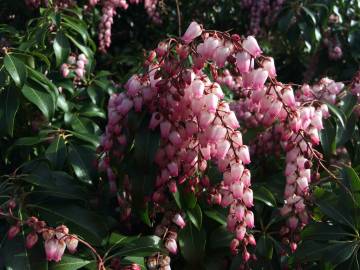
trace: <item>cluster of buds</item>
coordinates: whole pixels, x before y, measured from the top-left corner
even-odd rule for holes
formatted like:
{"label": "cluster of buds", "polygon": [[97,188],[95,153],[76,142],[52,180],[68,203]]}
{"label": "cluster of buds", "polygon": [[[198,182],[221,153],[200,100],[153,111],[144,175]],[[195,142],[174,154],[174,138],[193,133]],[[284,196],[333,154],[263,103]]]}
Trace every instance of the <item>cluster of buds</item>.
{"label": "cluster of buds", "polygon": [[297,100],[303,102],[310,101],[314,101],[314,100],[326,102],[334,105],[338,102],[337,98],[341,92],[344,88],[344,84],[341,82],[335,82],[334,80],[324,77],[317,83],[311,86],[307,84],[305,84],[296,92],[296,96]]}
{"label": "cluster of buds", "polygon": [[353,78],[351,83],[350,85],[350,89],[351,93],[357,97],[358,102],[360,102],[360,71],[358,71]]}
{"label": "cluster of buds", "polygon": [[[111,45],[112,27],[117,8],[125,10],[129,7],[129,3],[132,4],[139,4],[140,0],[105,0],[101,2],[102,8],[102,17],[99,26],[99,37],[98,35],[99,43],[99,51],[106,52]],[[157,23],[161,23],[160,15],[157,11],[157,4],[158,0],[144,0],[144,6],[148,14],[153,20],[153,21]],[[89,0],[89,6],[95,6],[100,2],[97,0]]]}
{"label": "cluster of buds", "polygon": [[249,17],[250,21],[249,30],[249,34],[256,35],[261,34],[261,20],[264,20],[265,25],[269,25],[274,19],[279,12],[285,0],[260,0],[256,1],[248,0],[242,0],[241,3],[242,8],[250,11],[250,15]]}
{"label": "cluster of buds", "polygon": [[76,57],[77,56],[72,55],[68,57],[67,63],[63,63],[60,68],[62,76],[65,78],[67,78],[73,70],[74,74],[75,72],[75,80],[80,80],[84,78],[86,70],[86,65],[88,64],[88,60],[86,56],[83,54],[81,54]]}
{"label": "cluster of buds", "polygon": [[178,229],[183,229],[186,225],[186,224],[182,216],[178,213],[174,215],[173,213],[169,212],[165,212],[160,224],[157,225],[155,229],[155,234],[163,239],[164,239],[164,245],[167,250],[172,254],[176,254],[178,250],[177,241],[176,243]]}
{"label": "cluster of buds", "polygon": [[[188,192],[206,191],[211,198],[209,202],[229,208],[228,229],[236,235],[231,245],[232,253],[243,252],[245,261],[251,259],[245,246],[256,243],[249,229],[254,228],[254,215],[250,209],[253,205],[253,193],[250,187],[250,171],[244,167],[250,163],[249,147],[243,145],[241,132],[237,130],[240,126],[235,114],[230,108],[229,103],[224,100],[224,94],[219,84],[213,81],[202,71],[208,66],[216,79],[219,70],[228,65],[237,70],[246,86],[256,92],[261,92],[268,77],[272,78],[276,75],[273,59],[261,55],[261,50],[253,36],[243,39],[237,35],[205,30],[193,21],[181,39],[169,39],[159,44],[155,51],[151,51],[145,63],[147,70],[142,74],[133,75],[125,85],[125,92],[111,96],[108,106],[108,123],[105,134],[102,136],[100,149],[104,154],[98,166],[103,170],[111,170],[110,163],[120,161],[124,158],[124,150],[130,138],[127,120],[130,111],[140,112],[146,110],[151,116],[148,128],[152,130],[158,129],[161,136],[160,145],[155,155],[155,162],[159,168],[152,200],[156,204],[164,204],[167,200],[167,189],[174,193],[177,185],[185,184]],[[215,186],[211,186],[206,175],[209,160],[213,162],[223,174],[223,181]],[[177,250],[176,241],[171,241],[166,245],[174,254]],[[193,63],[188,62],[188,55],[192,55]]]}
{"label": "cluster of buds", "polygon": [[[58,262],[61,260],[66,248],[67,248],[70,253],[75,253],[77,248],[78,242],[77,236],[73,235],[69,235],[69,230],[66,226],[62,225],[55,228],[48,227],[44,221],[40,221],[35,217],[30,217],[25,221],[24,225],[26,225],[32,230],[26,237],[26,241],[25,245],[27,249],[31,249],[39,240],[39,234],[41,234],[45,242],[44,243],[46,257],[48,261],[53,261]],[[15,225],[11,226],[8,232],[8,238],[13,239],[20,232],[22,224],[21,222],[17,222]]]}
{"label": "cluster of buds", "polygon": [[171,270],[170,264],[171,260],[169,256],[163,255],[159,253],[157,253],[153,255],[149,257],[148,257],[146,261],[147,269],[152,270]]}

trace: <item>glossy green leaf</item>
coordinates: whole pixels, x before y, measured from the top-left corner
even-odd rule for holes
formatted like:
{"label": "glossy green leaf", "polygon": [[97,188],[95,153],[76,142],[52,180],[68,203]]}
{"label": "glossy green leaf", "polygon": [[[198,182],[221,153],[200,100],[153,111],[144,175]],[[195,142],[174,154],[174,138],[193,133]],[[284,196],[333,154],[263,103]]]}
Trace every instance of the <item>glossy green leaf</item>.
{"label": "glossy green leaf", "polygon": [[114,254],[112,255],[115,256],[133,256],[137,257],[142,256],[147,256],[151,255],[156,252],[162,251],[161,242],[162,244],[162,239],[156,236],[145,236],[137,239],[129,243],[123,248]]}
{"label": "glossy green leaf", "polygon": [[4,63],[5,69],[6,69],[13,80],[15,82],[16,86],[21,87],[25,82],[27,77],[27,73],[25,64],[15,56],[7,54],[4,58]]}
{"label": "glossy green leaf", "polygon": [[219,211],[215,209],[210,209],[212,210],[205,210],[204,213],[207,216],[213,220],[214,220],[223,225],[227,224],[226,215],[225,215]]}
{"label": "glossy green leaf", "polygon": [[261,235],[257,242],[256,249],[259,255],[268,259],[271,259],[273,255],[273,244],[271,239],[266,235]]}
{"label": "glossy green leaf", "polygon": [[56,65],[59,66],[63,63],[65,63],[70,52],[70,45],[68,39],[62,31],[58,31],[54,40],[53,47],[55,53],[56,61]]}
{"label": "glossy green leaf", "polygon": [[51,119],[54,113],[55,104],[52,98],[49,94],[43,92],[35,89],[27,85],[24,85],[21,91],[22,91],[23,95],[32,103],[38,107],[46,118]]}
{"label": "glossy green leaf", "polygon": [[60,135],[59,134],[49,146],[45,152],[46,157],[56,169],[62,169],[64,163],[66,158],[67,153],[64,137]]}
{"label": "glossy green leaf", "polygon": [[190,209],[186,211],[187,214],[190,220],[198,230],[200,230],[202,226],[202,212],[200,207],[198,203],[193,209]]}
{"label": "glossy green leaf", "polygon": [[185,227],[185,228],[180,231],[178,235],[178,239],[180,247],[181,253],[185,260],[193,264],[201,261],[204,256],[205,247],[206,243],[206,234],[204,230],[199,231],[189,222]]}
{"label": "glossy green leaf", "polygon": [[96,169],[94,165],[94,161],[96,160],[95,152],[90,148],[85,146],[73,144],[71,143],[68,148],[69,153],[68,156],[69,161],[74,171],[76,176],[82,181],[87,183],[91,183],[96,175]]}
{"label": "glossy green leaf", "polygon": [[16,113],[17,113],[20,103],[18,95],[17,90],[10,87],[7,87],[0,92],[0,133],[6,133],[11,136],[13,136],[14,126]]}
{"label": "glossy green leaf", "polygon": [[276,207],[276,200],[274,196],[271,192],[271,191],[264,187],[264,186],[260,186],[262,187],[256,188],[254,186],[254,199],[264,202],[267,205],[272,207]]}
{"label": "glossy green leaf", "polygon": [[51,263],[49,266],[49,270],[76,270],[81,268],[90,263],[90,261],[75,257],[68,255],[64,255],[59,263]]}

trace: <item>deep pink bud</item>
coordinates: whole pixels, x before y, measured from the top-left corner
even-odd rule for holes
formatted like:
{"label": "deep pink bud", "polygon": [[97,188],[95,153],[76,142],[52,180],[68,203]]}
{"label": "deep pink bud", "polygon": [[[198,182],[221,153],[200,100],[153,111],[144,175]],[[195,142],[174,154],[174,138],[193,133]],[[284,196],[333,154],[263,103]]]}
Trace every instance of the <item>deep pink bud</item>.
{"label": "deep pink bud", "polygon": [[167,138],[169,136],[171,127],[171,123],[168,121],[163,121],[165,122],[161,122],[160,125],[161,137],[163,138]]}
{"label": "deep pink bud", "polygon": [[169,136],[169,139],[172,144],[176,145],[180,145],[182,141],[180,135],[177,131],[172,131]]}
{"label": "deep pink bud", "polygon": [[235,238],[231,241],[230,245],[230,249],[231,253],[235,255],[236,254],[237,254],[238,249],[237,251],[239,244],[239,240]]}
{"label": "deep pink bud", "polygon": [[247,226],[247,227],[252,228],[254,227],[254,215],[252,211],[247,211],[246,215],[245,216],[244,220]]}
{"label": "deep pink bud", "polygon": [[246,262],[250,259],[251,256],[249,252],[245,250],[244,251],[242,255],[243,260]]}
{"label": "deep pink bud", "polygon": [[175,162],[170,162],[167,166],[167,167],[169,171],[171,176],[175,177],[178,176],[178,164]]}
{"label": "deep pink bud", "polygon": [[237,226],[236,231],[236,238],[241,241],[244,239],[246,231],[246,227],[244,226]]}
{"label": "deep pink bud", "polygon": [[248,243],[251,245],[256,246],[256,241],[253,235],[251,234],[249,234],[248,237]]}
{"label": "deep pink bud", "polygon": [[11,226],[8,232],[8,239],[12,239],[16,237],[16,236],[20,231],[20,226],[16,225],[12,226]]}
{"label": "deep pink bud", "polygon": [[31,249],[37,242],[38,240],[38,236],[36,232],[32,232],[28,234],[26,238],[26,247],[27,249]]}

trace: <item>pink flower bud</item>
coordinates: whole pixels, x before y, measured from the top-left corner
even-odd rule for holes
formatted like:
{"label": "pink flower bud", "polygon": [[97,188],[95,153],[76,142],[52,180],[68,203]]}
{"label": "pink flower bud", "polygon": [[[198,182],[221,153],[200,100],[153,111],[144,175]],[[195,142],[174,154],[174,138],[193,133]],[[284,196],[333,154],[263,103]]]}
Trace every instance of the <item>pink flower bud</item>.
{"label": "pink flower bud", "polygon": [[77,249],[78,243],[79,242],[77,238],[72,236],[70,236],[65,239],[66,246],[70,253],[75,253]]}
{"label": "pink flower bud", "polygon": [[167,239],[165,243],[165,247],[170,253],[175,254],[177,253],[177,244],[175,240],[176,239]]}
{"label": "pink flower bud", "polygon": [[169,136],[169,139],[171,143],[177,146],[181,144],[182,141],[180,135],[177,131],[172,131]]}
{"label": "pink flower bud", "polygon": [[20,226],[16,225],[12,226],[11,226],[8,232],[8,239],[12,239],[16,237],[16,236],[20,231]]}
{"label": "pink flower bud", "polygon": [[210,113],[215,113],[218,105],[219,99],[215,94],[211,93],[204,97],[205,99],[205,104],[207,108]]}
{"label": "pink flower bud", "polygon": [[217,152],[216,153],[216,158],[220,159],[224,159],[230,148],[230,142],[228,140],[224,140],[224,141],[218,143],[216,147]]}
{"label": "pink flower bud", "polygon": [[265,81],[266,81],[268,76],[268,72],[265,70],[260,68],[253,71],[252,70],[253,78],[253,85],[252,85],[255,90],[259,90],[263,88],[264,86]]}
{"label": "pink flower bud", "polygon": [[248,73],[250,68],[251,58],[250,54],[244,51],[236,54],[236,66],[240,73]]}
{"label": "pink flower bud", "polygon": [[197,50],[199,54],[206,58],[212,58],[213,55],[216,49],[220,44],[220,41],[217,39],[213,37],[209,37],[201,44],[197,47]]}
{"label": "pink flower bud", "polygon": [[292,216],[288,218],[287,223],[288,221],[288,226],[289,226],[291,230],[295,230],[297,228],[299,220],[294,216]]}
{"label": "pink flower bud", "polygon": [[173,222],[181,228],[181,229],[185,227],[186,224],[182,216],[178,213],[177,214],[176,213],[172,219]]}
{"label": "pink flower bud", "polygon": [[242,176],[244,170],[244,166],[239,163],[235,163],[231,165],[231,175],[232,181],[239,181],[241,176]]}
{"label": "pink flower bud", "polygon": [[45,249],[46,256],[48,261],[50,261],[54,260],[54,257],[57,251],[58,241],[57,239],[53,238],[46,240],[44,245]]}
{"label": "pink flower bud", "polygon": [[247,227],[252,228],[254,227],[254,215],[252,211],[247,211],[246,215],[245,216],[244,220],[247,226]]}
{"label": "pink flower bud", "polygon": [[171,123],[168,121],[163,121],[165,122],[161,122],[160,125],[161,137],[164,138],[168,138],[168,137],[170,133],[171,127]]}
{"label": "pink flower bud", "polygon": [[282,96],[284,104],[291,108],[294,108],[295,106],[295,99],[293,91],[291,88],[285,88]]}
{"label": "pink flower bud", "polygon": [[55,262],[59,262],[61,260],[65,250],[66,246],[65,241],[63,240],[58,240],[57,243],[56,251],[53,257],[53,259]]}
{"label": "pink flower bud", "polygon": [[251,256],[249,252],[245,250],[244,249],[244,253],[243,251],[242,257],[244,261],[245,262],[249,261],[249,260]]}
{"label": "pink flower bud", "polygon": [[239,244],[240,244],[238,238],[237,240],[236,238],[232,240],[230,244],[230,249],[231,253],[235,255],[236,253],[237,255],[238,249],[237,251]]}
{"label": "pink flower bud", "polygon": [[235,208],[235,215],[236,219],[240,222],[243,220],[245,213],[245,208],[242,204],[238,204]]}
{"label": "pink flower bud", "polygon": [[26,247],[27,249],[31,249],[37,242],[38,240],[38,236],[36,232],[32,232],[28,234],[26,238]]}
{"label": "pink flower bud", "polygon": [[210,126],[210,124],[214,121],[215,117],[215,114],[211,112],[206,111],[202,111],[204,112],[201,112],[199,120],[199,126],[203,129],[205,129]]}
{"label": "pink flower bud", "polygon": [[274,63],[274,59],[271,57],[269,57],[265,59],[262,64],[263,68],[268,72],[269,76],[269,77],[273,78],[277,76],[276,73],[275,65]]}
{"label": "pink flower bud", "polygon": [[251,234],[249,234],[248,237],[248,243],[253,246],[256,246],[256,241],[253,235]]}
{"label": "pink flower bud", "polygon": [[178,167],[177,163],[173,162],[170,162],[167,166],[167,167],[169,171],[171,176],[176,177],[178,176]]}
{"label": "pink flower bud", "polygon": [[249,164],[251,162],[250,157],[249,150],[247,146],[246,145],[242,145],[239,150],[239,157],[241,161],[245,164]]}
{"label": "pink flower bud", "polygon": [[256,40],[253,36],[249,36],[243,41],[242,46],[244,49],[246,51],[252,55],[254,57],[258,57],[262,52]]}
{"label": "pink flower bud", "polygon": [[222,46],[219,46],[215,51],[214,55],[213,56],[214,61],[216,62],[217,66],[221,68],[224,67],[227,58],[230,54],[230,49],[226,47]]}
{"label": "pink flower bud", "polygon": [[170,181],[168,185],[169,191],[172,193],[176,193],[177,191],[177,185],[175,181]]}
{"label": "pink flower bud", "polygon": [[154,112],[152,115],[149,125],[149,129],[150,129],[154,130],[162,121],[163,120],[163,116],[159,113],[158,112]]}
{"label": "pink flower bud", "polygon": [[246,206],[247,207],[252,207],[253,205],[253,191],[249,188],[245,190],[243,194],[243,198],[242,198],[244,203]]}
{"label": "pink flower bud", "polygon": [[246,227],[244,226],[237,226],[236,231],[236,238],[240,241],[242,241],[244,239],[246,231]]}
{"label": "pink flower bud", "polygon": [[204,92],[205,87],[204,83],[200,80],[194,80],[191,84],[191,88],[194,98],[198,99],[202,97]]}
{"label": "pink flower bud", "polygon": [[197,37],[201,35],[202,33],[202,29],[200,25],[197,22],[193,21],[189,26],[182,38],[183,41],[187,44],[188,44]]}
{"label": "pink flower bud", "polygon": [[297,179],[297,183],[299,187],[302,192],[306,192],[308,188],[308,181],[306,177],[300,177]]}
{"label": "pink flower bud", "polygon": [[236,199],[241,199],[243,195],[244,185],[245,184],[241,183],[237,182],[237,183],[232,184],[230,188],[233,194],[233,197]]}
{"label": "pink flower bud", "polygon": [[83,78],[85,73],[85,70],[81,68],[76,68],[75,72],[76,74],[79,78]]}
{"label": "pink flower bud", "polygon": [[290,213],[292,212],[292,208],[290,206],[286,205],[284,205],[280,210],[281,217],[282,216],[286,216]]}

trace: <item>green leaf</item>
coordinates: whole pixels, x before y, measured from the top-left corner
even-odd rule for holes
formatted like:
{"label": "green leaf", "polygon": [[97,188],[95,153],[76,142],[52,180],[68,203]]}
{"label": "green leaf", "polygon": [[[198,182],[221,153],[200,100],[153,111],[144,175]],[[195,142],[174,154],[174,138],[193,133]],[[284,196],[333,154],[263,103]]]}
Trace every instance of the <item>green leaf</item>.
{"label": "green leaf", "polygon": [[332,113],[334,114],[341,124],[343,128],[345,127],[346,117],[342,111],[341,111],[335,106],[331,104],[328,103],[326,104]]}
{"label": "green leaf", "polygon": [[300,262],[306,262],[319,260],[323,258],[324,253],[328,250],[330,246],[326,243],[320,243],[313,241],[305,241],[300,244],[295,253],[295,261]]}
{"label": "green leaf", "polygon": [[87,142],[91,143],[94,147],[97,147],[99,144],[99,136],[93,134],[87,133],[78,132],[74,131],[68,131],[72,134],[79,139],[80,139]]}
{"label": "green leaf", "polygon": [[45,93],[38,90],[36,90],[31,87],[25,84],[21,90],[24,96],[32,103],[38,107],[47,119],[51,119],[54,113],[55,104],[53,99],[50,95]]}
{"label": "green leaf", "polygon": [[54,140],[49,146],[45,152],[46,157],[52,164],[56,169],[62,169],[63,165],[65,161],[67,152],[66,150],[65,141],[63,137],[64,136],[58,135]]}
{"label": "green leaf", "polygon": [[79,115],[80,114],[84,116],[91,117],[95,117],[106,118],[105,112],[100,108],[93,105],[89,105],[84,107],[79,111]]}
{"label": "green leaf", "polygon": [[0,92],[0,133],[5,132],[9,135],[13,136],[14,125],[16,113],[17,113],[20,103],[19,98],[17,92],[17,90],[10,87],[6,87],[3,91]]}
{"label": "green leaf", "polygon": [[357,247],[357,243],[355,241],[353,242],[349,242],[337,243],[329,245],[328,251],[327,249],[324,256],[324,257],[327,261],[331,262],[333,265],[337,265],[349,259],[352,255]]}
{"label": "green leaf", "polygon": [[64,255],[61,260],[61,261],[57,263],[53,263],[49,265],[49,270],[76,270],[81,268],[90,263],[91,261],[86,260],[67,255]]}
{"label": "green leaf", "polygon": [[68,157],[69,161],[77,177],[82,181],[88,183],[92,183],[96,175],[96,169],[94,166],[93,162],[96,160],[95,151],[88,147],[74,144],[70,143],[68,149],[69,150]]}
{"label": "green leaf", "polygon": [[202,212],[200,207],[198,203],[193,209],[190,209],[186,211],[187,214],[190,220],[195,226],[198,230],[200,230],[202,226]]}
{"label": "green leaf", "polygon": [[223,225],[227,224],[226,216],[222,213],[219,211],[215,209],[211,209],[213,210],[208,210],[204,211],[204,214],[210,218],[214,220]]}
{"label": "green leaf", "polygon": [[134,153],[136,161],[138,162],[141,167],[147,168],[153,166],[153,162],[156,151],[158,149],[160,137],[159,134],[146,128],[142,128],[139,132],[136,133],[135,138],[135,153]]}
{"label": "green leaf", "polygon": [[114,254],[112,255],[115,256],[131,256],[140,257],[147,256],[151,255],[156,252],[162,251],[161,245],[162,241],[162,239],[156,236],[144,236],[146,237],[141,237],[129,243],[123,248]]}
{"label": "green leaf", "polygon": [[336,136],[336,132],[334,127],[330,120],[331,119],[325,119],[323,122],[324,128],[320,133],[320,138],[321,144],[324,150],[324,154],[328,157],[335,153],[336,149],[336,140],[335,142]]}
{"label": "green leaf", "polygon": [[19,139],[15,141],[14,145],[17,146],[32,146],[48,140],[48,138],[43,138],[39,136],[34,136],[36,137],[25,137],[19,138]]}
{"label": "green leaf", "polygon": [[70,52],[70,45],[68,39],[62,31],[58,31],[60,32],[57,32],[53,45],[53,48],[55,53],[56,61],[56,65],[59,66],[63,63],[66,62],[68,56]]}
{"label": "green leaf", "polygon": [[308,7],[302,6],[302,8],[307,16],[310,20],[313,25],[316,25],[316,19],[312,11],[307,8]]}
{"label": "green leaf", "polygon": [[15,83],[16,86],[20,87],[25,83],[27,76],[26,67],[24,63],[16,57],[8,54],[4,56],[4,65],[9,74]]}
{"label": "green leaf", "polygon": [[268,259],[271,259],[273,255],[273,244],[271,239],[266,235],[261,235],[257,242],[256,248],[258,253],[262,256]]}
{"label": "green leaf", "polygon": [[271,191],[266,188],[263,186],[259,187],[261,188],[255,188],[254,186],[254,197],[255,199],[263,202],[267,205],[272,207],[276,207],[276,200],[274,196],[271,192]]}
{"label": "green leaf", "polygon": [[348,235],[348,233],[344,231],[341,227],[341,226],[335,224],[319,223],[315,223],[307,225],[301,234],[303,240],[318,240],[322,241],[331,240],[337,240],[346,238]]}
{"label": "green leaf", "polygon": [[233,233],[229,232],[226,227],[227,226],[220,226],[220,227],[214,230],[211,234],[209,240],[209,247],[212,249],[218,249],[229,248],[230,244],[230,243],[234,237]]}
{"label": "green leaf", "polygon": [[204,230],[199,231],[193,227],[191,223],[188,223],[185,228],[180,231],[178,237],[181,253],[186,261],[192,263],[201,262],[204,255],[205,248],[206,242],[206,234]]}

